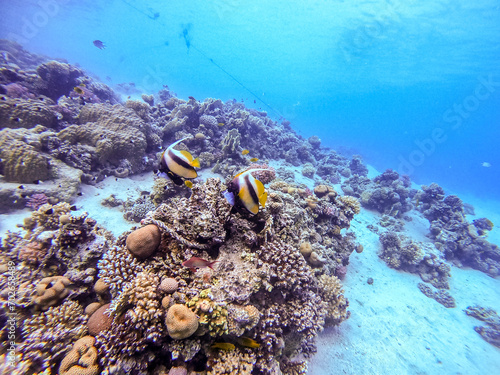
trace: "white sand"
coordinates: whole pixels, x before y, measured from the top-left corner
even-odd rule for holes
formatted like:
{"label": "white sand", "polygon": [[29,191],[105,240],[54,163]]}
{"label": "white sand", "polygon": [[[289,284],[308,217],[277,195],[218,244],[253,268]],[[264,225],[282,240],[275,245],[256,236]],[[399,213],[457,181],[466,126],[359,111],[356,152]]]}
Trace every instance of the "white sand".
{"label": "white sand", "polygon": [[[450,293],[456,299],[457,307],[449,309],[422,294],[416,286],[421,281],[419,276],[391,269],[376,255],[381,246],[377,235],[366,228],[368,224],[378,222],[378,214],[364,210],[352,221],[352,228],[365,248],[361,254],[353,253],[344,283],[345,293],[350,302],[351,317],[338,327],[326,329],[318,338],[318,352],[311,360],[308,373],[316,375],[343,374],[500,374],[500,350],[482,339],[472,328],[483,323],[466,315],[463,311],[466,307],[475,304],[493,308],[500,313],[500,282],[476,270],[452,268],[451,288]],[[406,228],[411,238],[425,242],[428,224],[420,218],[409,223]],[[369,277],[374,279],[373,285],[366,284]]]}

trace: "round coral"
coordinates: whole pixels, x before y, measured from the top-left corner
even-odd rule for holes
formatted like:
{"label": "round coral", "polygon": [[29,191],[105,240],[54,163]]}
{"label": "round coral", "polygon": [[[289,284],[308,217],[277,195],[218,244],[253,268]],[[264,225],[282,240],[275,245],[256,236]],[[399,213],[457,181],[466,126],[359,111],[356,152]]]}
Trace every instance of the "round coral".
{"label": "round coral", "polygon": [[61,375],[95,375],[99,374],[98,357],[97,349],[94,346],[95,342],[95,338],[90,336],[86,336],[76,341],[76,342],[70,352],[66,354],[61,363],[58,374]]}
{"label": "round coral", "polygon": [[168,332],[171,338],[176,339],[183,339],[191,336],[198,328],[198,318],[194,312],[190,310],[187,306],[179,304],[175,304],[168,309],[166,318],[165,323],[166,323]]}
{"label": "round coral", "polygon": [[131,233],[127,238],[126,242],[126,246],[130,253],[138,258],[143,259],[147,258],[155,252],[159,245],[161,241],[161,233],[159,229],[156,225],[151,224],[143,227]]}
{"label": "round coral", "polygon": [[160,291],[164,292],[168,294],[174,293],[177,289],[179,284],[178,283],[176,279],[172,278],[164,278],[161,282],[159,287]]}
{"label": "round coral", "polygon": [[88,325],[89,333],[93,336],[95,336],[101,332],[110,329],[112,324],[113,318],[108,315],[105,311],[109,308],[110,304],[105,304],[95,311],[90,317],[87,324]]}

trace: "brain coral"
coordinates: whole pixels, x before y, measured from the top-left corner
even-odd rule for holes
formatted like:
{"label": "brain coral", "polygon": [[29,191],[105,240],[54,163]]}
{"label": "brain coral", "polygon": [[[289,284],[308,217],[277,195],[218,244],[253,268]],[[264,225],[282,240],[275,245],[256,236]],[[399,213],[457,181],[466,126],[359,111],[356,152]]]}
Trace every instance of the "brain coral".
{"label": "brain coral", "polygon": [[59,375],[95,375],[99,374],[98,357],[97,349],[94,347],[95,339],[90,336],[84,336],[76,342],[70,352],[69,351],[63,359],[59,368]]}
{"label": "brain coral", "polygon": [[195,313],[190,310],[187,306],[179,304],[175,304],[168,309],[167,314],[165,321],[170,337],[177,339],[183,339],[188,337],[192,335],[198,328],[198,319]]}

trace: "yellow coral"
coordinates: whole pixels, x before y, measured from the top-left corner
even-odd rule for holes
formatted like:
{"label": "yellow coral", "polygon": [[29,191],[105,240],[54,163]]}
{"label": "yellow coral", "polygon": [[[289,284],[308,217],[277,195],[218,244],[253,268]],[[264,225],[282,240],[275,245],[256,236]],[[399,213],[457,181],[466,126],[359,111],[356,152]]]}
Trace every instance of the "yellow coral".
{"label": "yellow coral", "polygon": [[205,289],[199,293],[199,295],[190,300],[187,305],[194,313],[200,317],[199,322],[200,324],[208,326],[209,332],[211,336],[220,336],[228,333],[227,308],[220,305],[213,301],[210,289]]}
{"label": "yellow coral", "polygon": [[179,304],[175,304],[168,309],[166,319],[165,321],[169,335],[175,339],[183,339],[188,337],[192,335],[198,328],[198,319],[195,313],[192,312],[187,306]]}

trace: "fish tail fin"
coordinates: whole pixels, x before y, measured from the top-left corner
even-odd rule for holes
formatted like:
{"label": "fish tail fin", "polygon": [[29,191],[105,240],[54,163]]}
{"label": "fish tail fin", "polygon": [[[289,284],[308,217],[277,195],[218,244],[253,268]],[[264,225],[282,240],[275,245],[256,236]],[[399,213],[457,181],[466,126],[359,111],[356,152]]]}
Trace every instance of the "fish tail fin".
{"label": "fish tail fin", "polygon": [[191,163],[192,166],[198,168],[200,168],[200,163],[199,158],[195,158]]}
{"label": "fish tail fin", "polygon": [[211,262],[207,265],[210,269],[214,270],[213,269],[213,265],[219,261],[216,260]]}

